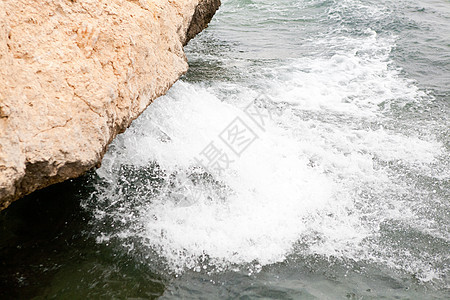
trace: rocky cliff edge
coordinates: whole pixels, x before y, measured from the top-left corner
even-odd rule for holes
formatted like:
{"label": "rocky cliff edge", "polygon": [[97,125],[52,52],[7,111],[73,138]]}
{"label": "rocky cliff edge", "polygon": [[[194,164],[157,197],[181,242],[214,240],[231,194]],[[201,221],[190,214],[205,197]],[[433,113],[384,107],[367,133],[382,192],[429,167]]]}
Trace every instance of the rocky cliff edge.
{"label": "rocky cliff edge", "polygon": [[179,77],[186,72],[188,67],[183,47],[189,40],[205,28],[220,5],[220,0],[20,0],[2,0],[0,4],[0,210],[7,207],[12,201],[43,187],[79,176],[88,170],[99,165],[108,145],[116,135],[124,131],[137,116],[157,97],[164,94]]}

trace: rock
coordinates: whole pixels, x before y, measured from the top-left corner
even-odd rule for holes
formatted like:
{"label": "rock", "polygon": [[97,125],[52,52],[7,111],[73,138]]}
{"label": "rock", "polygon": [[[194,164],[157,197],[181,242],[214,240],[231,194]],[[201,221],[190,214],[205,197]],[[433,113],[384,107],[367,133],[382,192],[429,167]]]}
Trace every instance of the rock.
{"label": "rock", "polygon": [[11,202],[38,189],[78,176],[99,165],[108,145],[116,135],[124,131],[156,97],[164,94],[179,77],[186,72],[188,67],[183,47],[190,39],[205,28],[219,6],[221,0],[40,0],[2,0],[0,4],[0,209],[6,208]]}

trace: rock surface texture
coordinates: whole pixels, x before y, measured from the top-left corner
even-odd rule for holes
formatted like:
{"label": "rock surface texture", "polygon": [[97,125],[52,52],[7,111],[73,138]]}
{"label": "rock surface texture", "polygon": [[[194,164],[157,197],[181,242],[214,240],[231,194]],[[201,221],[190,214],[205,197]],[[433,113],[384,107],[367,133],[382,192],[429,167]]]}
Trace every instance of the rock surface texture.
{"label": "rock surface texture", "polygon": [[124,131],[130,124],[153,100],[167,91],[171,86],[189,67],[182,47],[206,26],[220,5],[220,0],[2,0],[0,4],[0,210],[7,207],[11,202],[37,189],[78,176],[90,169],[99,165],[108,145],[116,135]]}

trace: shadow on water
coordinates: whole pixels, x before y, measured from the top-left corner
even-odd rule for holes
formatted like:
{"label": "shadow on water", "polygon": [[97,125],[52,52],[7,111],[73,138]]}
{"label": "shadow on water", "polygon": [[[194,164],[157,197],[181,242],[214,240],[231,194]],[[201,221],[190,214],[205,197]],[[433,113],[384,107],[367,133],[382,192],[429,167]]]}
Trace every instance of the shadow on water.
{"label": "shadow on water", "polygon": [[0,213],[0,299],[58,298],[71,299],[86,297],[91,298],[108,297],[136,297],[155,298],[164,292],[163,280],[150,271],[146,265],[133,263],[132,258],[108,245],[96,243],[89,224],[91,214],[79,206],[82,200],[92,195],[94,189],[91,183],[94,178],[93,173],[83,177],[56,185],[36,192],[15,202],[7,209]]}

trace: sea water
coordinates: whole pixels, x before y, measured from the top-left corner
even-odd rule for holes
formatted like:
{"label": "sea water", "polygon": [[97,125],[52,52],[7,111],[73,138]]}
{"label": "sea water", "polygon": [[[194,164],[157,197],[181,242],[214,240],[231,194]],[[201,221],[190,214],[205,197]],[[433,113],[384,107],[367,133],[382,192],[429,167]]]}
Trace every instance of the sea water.
{"label": "sea water", "polygon": [[185,48],[191,69],[165,96],[158,98],[110,147],[99,170],[81,180],[81,192],[73,192],[82,217],[75,218],[81,225],[70,231],[81,236],[71,247],[72,258],[54,259],[55,270],[37,294],[43,296],[161,297],[165,299],[267,298],[280,299],[356,299],[379,298],[424,299],[449,297],[450,203],[449,117],[450,105],[450,2],[443,0],[417,1],[308,0],[260,1],[225,0],[210,25]]}

